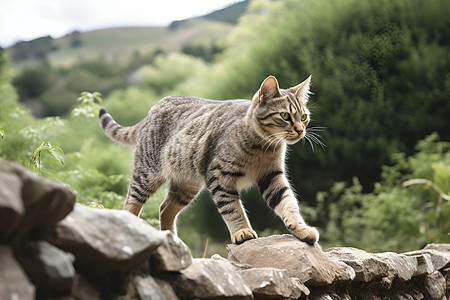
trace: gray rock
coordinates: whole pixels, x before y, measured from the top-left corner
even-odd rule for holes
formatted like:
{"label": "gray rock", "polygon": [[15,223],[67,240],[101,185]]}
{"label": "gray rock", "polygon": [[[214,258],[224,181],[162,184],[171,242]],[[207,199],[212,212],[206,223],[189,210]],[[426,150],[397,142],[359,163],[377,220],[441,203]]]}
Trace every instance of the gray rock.
{"label": "gray rock", "polygon": [[434,272],[435,270],[434,266],[432,262],[431,257],[430,255],[426,253],[412,254],[406,254],[405,252],[405,255],[409,256],[417,261],[417,265],[416,272],[414,272],[413,277],[421,276],[430,274]]}
{"label": "gray rock", "polygon": [[[403,254],[410,256],[425,254],[429,254],[430,256],[431,261],[435,270],[440,270],[447,267],[450,267],[450,251],[442,251],[435,248],[429,247],[430,248],[425,248],[421,250],[408,252]],[[443,247],[440,248],[443,249]]]}
{"label": "gray rock", "polygon": [[75,202],[75,192],[59,182],[43,177],[20,165],[4,160],[0,160],[0,172],[18,176],[22,183],[21,195],[25,212],[17,229],[14,234],[15,238],[20,238],[26,234],[31,230],[35,228],[44,228],[61,220],[71,211]]}
{"label": "gray rock", "polygon": [[0,172],[0,186],[2,187],[0,190],[0,242],[5,242],[11,239],[20,223],[21,219],[25,212],[24,206],[21,198],[22,184],[20,177],[14,174],[4,172]]}
{"label": "gray rock", "polygon": [[236,269],[229,262],[213,259],[193,259],[192,264],[186,268],[180,271],[179,275],[174,275],[168,279],[175,289],[177,294],[180,299],[253,299],[252,292],[250,288],[245,284],[243,279],[236,273]]}
{"label": "gray rock", "polygon": [[23,247],[18,255],[18,258],[32,282],[36,285],[40,292],[45,291],[66,292],[68,293],[72,291],[75,277],[75,270],[73,266],[74,256],[63,251],[44,241],[39,241],[37,242],[29,242]]}
{"label": "gray rock", "polygon": [[341,261],[353,268],[356,274],[355,281],[365,282],[369,282],[377,279],[385,277],[389,275],[389,265],[385,262],[373,254],[364,251],[359,249],[348,247],[338,247],[334,248],[326,249],[326,253],[330,258]]}
{"label": "gray rock", "polygon": [[423,292],[426,299],[435,300],[441,300],[446,298],[445,293],[446,295],[446,281],[444,277],[440,272],[437,271],[427,276],[426,275],[423,281],[423,288],[424,286]]}
{"label": "gray rock", "polygon": [[384,253],[378,253],[374,255],[383,261],[389,266],[388,275],[385,279],[388,288],[390,288],[394,280],[394,279],[398,279],[401,283],[410,280],[413,276],[417,269],[417,259],[404,255],[391,252],[386,252]]}
{"label": "gray rock", "polygon": [[95,269],[116,270],[121,270],[125,271],[145,260],[149,258],[150,254],[163,242],[165,235],[160,231],[154,228],[141,219],[132,214],[127,211],[95,208],[85,206],[80,204],[76,204],[73,211],[63,220],[56,225],[53,232],[47,237],[50,242],[58,247],[75,255],[77,261],[87,267],[91,267]]}
{"label": "gray rock", "polygon": [[244,264],[238,263],[234,261],[231,261],[223,257],[218,254],[213,254],[211,257],[211,259],[213,259],[225,261],[231,263],[236,269],[241,270],[245,270],[250,269],[253,267],[247,264]]}
{"label": "gray rock", "polygon": [[335,283],[347,283],[354,280],[356,276],[355,270],[350,266],[338,260],[333,260],[333,262],[341,266],[342,271],[338,272],[336,272],[336,276],[334,280]]}
{"label": "gray rock", "polygon": [[434,243],[433,243],[426,245],[424,248],[424,250],[428,250],[430,249],[439,251],[443,252],[447,252],[450,253],[450,243],[444,244]]}
{"label": "gray rock", "polygon": [[271,268],[286,269],[290,277],[298,278],[307,285],[320,286],[330,284],[338,279],[342,280],[346,278],[351,281],[351,273],[346,265],[331,260],[322,250],[318,244],[310,245],[301,241],[289,234],[283,235],[276,235],[268,237],[249,240],[241,244],[232,244],[227,246],[228,254],[228,259],[237,263],[246,264],[259,268]]}
{"label": "gray rock", "polygon": [[20,299],[22,300],[35,299],[35,288],[30,281],[25,273],[21,267],[17,262],[14,257],[12,249],[6,246],[0,245],[0,299]]}
{"label": "gray rock", "polygon": [[151,255],[150,260],[152,271],[160,272],[165,271],[179,271],[189,266],[192,262],[192,255],[188,246],[180,239],[170,231],[164,231],[160,233],[164,237],[161,243]]}
{"label": "gray rock", "polygon": [[150,276],[138,276],[135,280],[136,288],[138,296],[142,300],[164,300],[169,299],[174,300],[178,299],[178,298],[169,283],[166,282],[159,279],[156,279]]}
{"label": "gray rock", "polygon": [[307,296],[310,293],[308,288],[302,283],[298,279],[290,278],[288,272],[282,269],[266,268],[251,268],[253,269],[239,270],[237,273],[242,277],[244,281],[251,289],[255,298],[258,299],[298,299],[303,295]]}
{"label": "gray rock", "polygon": [[446,295],[447,299],[450,299],[450,268],[446,269],[441,270],[441,273],[444,277],[446,281]]}

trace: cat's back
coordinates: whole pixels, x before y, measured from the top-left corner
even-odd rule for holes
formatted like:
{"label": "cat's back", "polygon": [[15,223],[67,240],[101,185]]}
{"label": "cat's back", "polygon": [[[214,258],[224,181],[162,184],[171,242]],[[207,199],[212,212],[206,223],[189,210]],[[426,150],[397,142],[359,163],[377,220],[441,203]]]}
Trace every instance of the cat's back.
{"label": "cat's back", "polygon": [[251,100],[210,100],[201,98],[186,96],[168,96],[163,98],[151,108],[146,117],[142,120],[142,124],[137,140],[138,143],[148,143],[149,137],[160,142],[153,144],[159,148],[163,146],[170,140],[192,137],[205,137],[213,135],[217,135],[217,131],[223,131],[228,129],[241,127],[242,123],[247,111],[251,104]]}
{"label": "cat's back", "polygon": [[199,109],[207,111],[217,108],[227,108],[235,112],[240,110],[245,113],[249,106],[251,102],[250,100],[239,99],[231,100],[213,100],[190,96],[166,96],[160,100],[157,104],[153,106],[151,111],[196,111]]}
{"label": "cat's back", "polygon": [[164,123],[171,122],[173,126],[180,127],[184,127],[193,122],[197,123],[197,125],[202,122],[213,123],[222,122],[225,120],[241,120],[245,115],[251,103],[249,100],[212,100],[188,96],[168,96],[163,98],[150,109],[148,116],[152,123]]}

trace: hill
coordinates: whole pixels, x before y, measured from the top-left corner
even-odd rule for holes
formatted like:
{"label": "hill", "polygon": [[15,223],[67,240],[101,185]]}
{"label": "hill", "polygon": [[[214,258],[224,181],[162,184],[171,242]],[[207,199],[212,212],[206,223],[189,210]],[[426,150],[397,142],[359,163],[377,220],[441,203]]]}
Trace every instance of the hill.
{"label": "hill", "polygon": [[149,53],[156,50],[171,51],[180,51],[186,46],[198,44],[221,44],[228,34],[234,27],[240,15],[244,13],[249,1],[247,0],[232,5],[204,16],[173,22],[169,27],[140,27],[110,28],[86,32],[75,31],[61,38],[55,39],[49,36],[26,42],[19,42],[6,50],[13,61],[14,67],[19,68],[38,63],[45,59],[53,66],[69,66],[81,60],[88,60],[103,57],[109,60],[122,61],[137,53]]}

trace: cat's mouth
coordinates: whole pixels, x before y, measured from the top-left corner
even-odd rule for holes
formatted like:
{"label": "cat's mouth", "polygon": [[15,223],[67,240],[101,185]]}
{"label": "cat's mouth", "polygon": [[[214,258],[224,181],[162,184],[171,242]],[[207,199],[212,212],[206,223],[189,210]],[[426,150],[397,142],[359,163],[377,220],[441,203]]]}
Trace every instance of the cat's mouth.
{"label": "cat's mouth", "polygon": [[306,133],[306,131],[304,131],[300,133],[294,133],[286,137],[286,143],[289,144],[294,144],[296,143],[304,137],[305,137]]}

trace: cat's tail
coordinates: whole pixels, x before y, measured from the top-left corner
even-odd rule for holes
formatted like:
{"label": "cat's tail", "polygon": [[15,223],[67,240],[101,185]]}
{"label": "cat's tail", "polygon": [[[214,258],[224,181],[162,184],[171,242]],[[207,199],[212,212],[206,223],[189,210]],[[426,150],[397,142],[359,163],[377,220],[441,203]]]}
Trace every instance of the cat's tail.
{"label": "cat's tail", "polygon": [[133,145],[136,143],[136,139],[138,134],[138,129],[140,128],[141,122],[137,123],[136,125],[125,127],[117,123],[108,112],[105,108],[101,108],[99,114],[99,121],[100,125],[107,136],[114,141],[122,144],[129,145]]}

